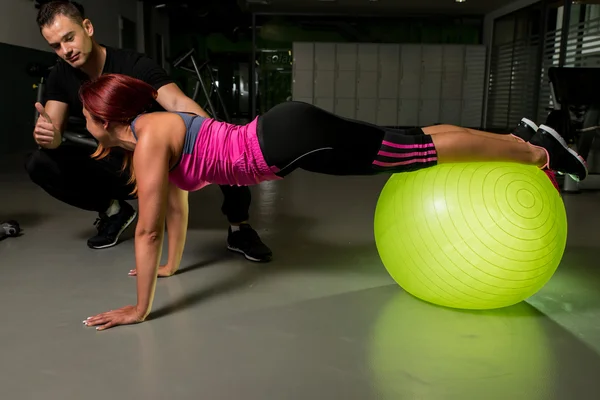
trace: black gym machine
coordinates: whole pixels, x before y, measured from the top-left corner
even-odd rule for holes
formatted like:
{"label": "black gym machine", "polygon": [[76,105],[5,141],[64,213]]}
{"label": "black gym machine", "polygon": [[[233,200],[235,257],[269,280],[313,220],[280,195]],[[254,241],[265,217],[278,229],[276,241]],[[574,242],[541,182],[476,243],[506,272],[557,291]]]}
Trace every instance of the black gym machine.
{"label": "black gym machine", "polygon": [[[549,111],[546,122],[550,126],[557,127],[563,134],[568,143],[589,163],[590,175],[594,175],[595,164],[600,160],[592,159],[596,149],[600,143],[596,140],[600,134],[600,68],[586,67],[551,67],[548,71],[548,75],[553,106]],[[566,176],[563,188],[563,192],[576,193],[580,191],[579,185]]]}
{"label": "black gym machine", "polygon": [[[208,111],[212,118],[222,121],[231,122],[230,116],[227,109],[220,92],[211,67],[210,62],[206,60],[200,63],[194,58],[195,49],[193,48],[177,57],[174,57],[171,65],[175,68],[191,73],[196,79],[196,81],[191,99],[197,102],[199,92],[201,88],[206,100],[206,102],[202,108]],[[215,96],[219,104],[222,115],[216,110],[214,105]],[[207,87],[206,77],[210,86]]]}

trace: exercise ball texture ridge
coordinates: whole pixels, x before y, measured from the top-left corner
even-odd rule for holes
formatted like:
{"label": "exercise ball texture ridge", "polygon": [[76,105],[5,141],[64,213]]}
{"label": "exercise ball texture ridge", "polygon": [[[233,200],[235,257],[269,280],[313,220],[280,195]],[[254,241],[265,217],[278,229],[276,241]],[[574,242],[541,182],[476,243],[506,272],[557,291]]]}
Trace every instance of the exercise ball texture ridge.
{"label": "exercise ball texture ridge", "polygon": [[567,226],[566,211],[561,197],[546,175],[539,168],[515,163],[473,163],[443,164],[413,172],[392,175],[380,194],[375,213],[374,229],[377,248],[382,261],[391,276],[404,290],[425,301],[448,307],[470,309],[491,309],[509,306],[521,302],[541,289],[553,275],[562,258],[566,244]]}

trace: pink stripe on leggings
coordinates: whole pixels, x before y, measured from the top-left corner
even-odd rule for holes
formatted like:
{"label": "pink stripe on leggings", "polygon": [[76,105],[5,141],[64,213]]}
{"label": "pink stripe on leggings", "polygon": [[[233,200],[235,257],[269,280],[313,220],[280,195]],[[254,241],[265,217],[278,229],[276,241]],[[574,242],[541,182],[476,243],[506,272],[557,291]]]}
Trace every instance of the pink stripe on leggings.
{"label": "pink stripe on leggings", "polygon": [[377,160],[373,161],[373,165],[375,165],[383,167],[392,167],[396,166],[407,165],[415,163],[427,163],[437,161],[437,157],[429,157],[431,158],[417,159],[413,159],[404,161],[396,162],[385,162],[379,161]]}
{"label": "pink stripe on leggings", "polygon": [[378,154],[379,156],[383,156],[397,158],[403,158],[414,157],[430,155],[436,155],[436,150],[430,150],[417,152],[405,153],[397,153],[384,151],[380,150]]}

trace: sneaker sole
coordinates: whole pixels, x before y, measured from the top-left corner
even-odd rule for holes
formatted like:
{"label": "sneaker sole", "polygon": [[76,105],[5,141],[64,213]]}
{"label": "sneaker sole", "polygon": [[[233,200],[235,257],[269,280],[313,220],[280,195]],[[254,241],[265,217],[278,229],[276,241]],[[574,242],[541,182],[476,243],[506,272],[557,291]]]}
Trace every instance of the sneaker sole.
{"label": "sneaker sole", "polygon": [[100,246],[89,246],[90,248],[95,249],[104,249],[115,246],[118,242],[121,235],[131,224],[135,219],[137,216],[137,211],[135,211],[131,218],[123,225],[116,236],[115,241],[106,245]]}
{"label": "sneaker sole", "polygon": [[521,137],[516,135],[512,133],[510,135],[514,137],[523,142],[529,142],[529,141],[535,134],[539,128],[537,124],[536,124],[532,121],[526,118],[522,118],[518,124],[523,123],[529,127],[532,131],[534,133],[532,133],[526,138]]}
{"label": "sneaker sole", "polygon": [[535,132],[539,129],[539,126],[535,123],[529,119],[527,118],[522,118],[521,121],[522,122],[529,126],[529,127],[533,129],[534,133]]}
{"label": "sneaker sole", "polygon": [[[583,179],[587,178],[588,174],[587,164],[583,158],[573,150],[569,147],[565,140],[553,129],[545,125],[540,125],[540,129],[542,129],[553,137],[571,154],[576,157],[581,164],[585,168],[586,173]],[[578,175],[568,174],[574,181],[580,182]],[[565,175],[565,174],[557,171],[557,173],[561,175]]]}
{"label": "sneaker sole", "polygon": [[228,245],[227,247],[230,251],[238,253],[244,255],[245,258],[250,261],[257,262],[266,262],[270,261],[271,258],[270,257],[267,259],[258,259],[250,256],[245,253],[245,252],[238,248],[233,247]]}

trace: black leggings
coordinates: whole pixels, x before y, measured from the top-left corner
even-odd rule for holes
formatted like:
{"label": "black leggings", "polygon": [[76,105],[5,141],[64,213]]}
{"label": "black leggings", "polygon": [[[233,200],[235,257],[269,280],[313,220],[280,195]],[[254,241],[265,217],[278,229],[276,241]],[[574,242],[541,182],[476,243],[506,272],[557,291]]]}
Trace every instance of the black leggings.
{"label": "black leggings", "polygon": [[298,168],[313,172],[334,175],[370,175],[382,172],[406,172],[432,166],[437,163],[437,155],[432,139],[419,128],[404,130],[385,128],[359,121],[343,118],[306,103],[292,101],[279,104],[260,116],[258,122],[258,136],[265,160],[269,166],[274,167],[278,175],[283,177]]}

